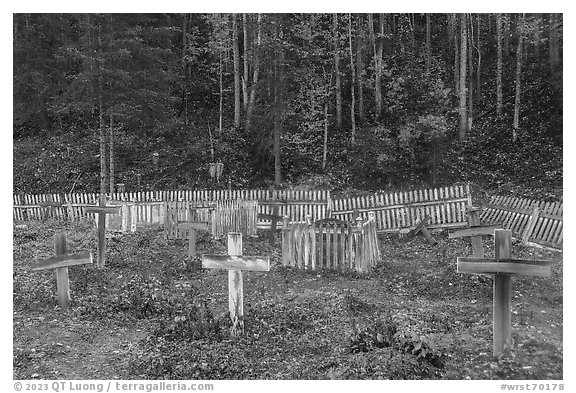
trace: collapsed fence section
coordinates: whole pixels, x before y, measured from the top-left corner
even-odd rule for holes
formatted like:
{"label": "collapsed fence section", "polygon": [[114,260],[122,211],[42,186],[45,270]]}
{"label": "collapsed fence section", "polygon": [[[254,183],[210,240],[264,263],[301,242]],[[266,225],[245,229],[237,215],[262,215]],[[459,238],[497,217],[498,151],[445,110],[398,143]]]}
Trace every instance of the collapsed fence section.
{"label": "collapsed fence section", "polygon": [[412,227],[427,216],[431,217],[427,228],[454,228],[468,226],[468,221],[466,211],[472,204],[469,185],[456,185],[456,186],[398,192],[380,193],[361,197],[332,200],[332,217],[344,220],[352,220],[355,213],[361,217],[366,218],[369,212],[375,212],[377,232],[395,232],[403,228]]}
{"label": "collapsed fence section", "polygon": [[375,220],[373,216],[366,221],[359,220],[357,225],[352,225],[343,221],[334,219],[326,219],[318,221],[312,224],[308,223],[291,223],[283,228],[282,243],[282,257],[284,266],[288,266],[311,270],[321,269],[325,268],[339,270],[354,270],[365,273],[370,271],[376,264],[380,257]]}
{"label": "collapsed fence section", "polygon": [[502,225],[505,229],[510,229],[515,236],[521,238],[524,244],[529,244],[547,247],[560,251],[563,247],[563,203],[553,203],[508,196],[493,196],[489,204],[485,206],[483,211],[480,217],[483,223],[489,224],[498,223]]}

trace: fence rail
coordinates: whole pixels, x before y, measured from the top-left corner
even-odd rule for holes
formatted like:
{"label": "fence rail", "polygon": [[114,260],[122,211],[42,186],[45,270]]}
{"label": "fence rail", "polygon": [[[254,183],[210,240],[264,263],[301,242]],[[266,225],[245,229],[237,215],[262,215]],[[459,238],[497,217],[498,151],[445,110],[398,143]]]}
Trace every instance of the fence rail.
{"label": "fence rail", "polygon": [[369,212],[375,212],[376,224],[378,232],[395,232],[400,229],[413,226],[427,215],[431,217],[429,228],[445,228],[464,227],[468,225],[467,210],[472,204],[469,186],[459,185],[455,186],[399,192],[382,193],[361,197],[332,200],[332,217],[351,222],[355,210],[365,219]]}
{"label": "fence rail", "polygon": [[563,203],[548,203],[540,201],[508,196],[497,196],[492,197],[489,204],[486,205],[480,217],[482,221],[488,224],[496,223],[500,223],[503,227],[512,231],[514,235],[521,238],[525,244],[534,244],[558,250],[563,248]]}

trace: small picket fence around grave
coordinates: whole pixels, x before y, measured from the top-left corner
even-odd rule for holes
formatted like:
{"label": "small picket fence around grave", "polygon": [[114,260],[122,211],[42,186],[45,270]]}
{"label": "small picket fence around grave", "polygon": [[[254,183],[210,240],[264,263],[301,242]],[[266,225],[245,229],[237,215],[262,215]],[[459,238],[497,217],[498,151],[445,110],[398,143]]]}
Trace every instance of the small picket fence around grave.
{"label": "small picket fence around grave", "polygon": [[214,238],[223,238],[230,232],[238,232],[246,236],[256,235],[257,231],[257,223],[258,201],[249,201],[235,200],[233,201],[218,201],[214,203],[194,202],[165,202],[164,225],[164,234],[167,239],[186,239],[188,236],[188,230],[177,224],[187,222],[191,213],[193,221],[203,221],[208,223],[211,233]]}
{"label": "small picket fence around grave", "polygon": [[492,197],[488,205],[484,206],[484,209],[480,217],[482,222],[488,224],[497,223],[501,224],[504,228],[511,230],[513,235],[522,239],[525,244],[540,246],[560,250],[563,248],[563,203],[548,203],[540,201],[509,196],[496,196]]}
{"label": "small picket fence around grave", "polygon": [[283,228],[282,243],[282,257],[284,266],[288,266],[313,270],[325,268],[340,270],[354,270],[365,273],[370,271],[376,264],[379,259],[380,255],[376,231],[376,221],[372,213],[367,221],[359,219],[357,224],[352,224],[336,219],[325,219],[310,223],[289,223]]}

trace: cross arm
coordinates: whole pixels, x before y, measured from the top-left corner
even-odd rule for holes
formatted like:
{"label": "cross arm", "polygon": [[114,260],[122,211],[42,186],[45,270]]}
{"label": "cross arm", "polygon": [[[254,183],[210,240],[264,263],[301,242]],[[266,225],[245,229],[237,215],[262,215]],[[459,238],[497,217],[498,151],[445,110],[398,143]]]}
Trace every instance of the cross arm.
{"label": "cross arm", "polygon": [[412,235],[413,234],[417,234],[425,225],[427,225],[430,220],[430,216],[427,215],[417,224],[415,228],[411,230]]}
{"label": "cross arm", "polygon": [[54,256],[41,260],[36,260],[32,266],[31,270],[36,271],[77,265],[86,264],[93,264],[93,255],[89,252],[83,252],[81,253],[73,254],[69,254]]}
{"label": "cross arm", "polygon": [[281,221],[283,218],[283,216],[271,214],[261,213],[259,213],[258,216],[259,219],[277,221]]}
{"label": "cross arm", "polygon": [[511,259],[507,260],[487,259],[468,257],[457,257],[457,273],[472,273],[495,274],[515,274],[533,276],[547,277],[551,276],[551,264],[549,261],[527,260],[523,260]]}
{"label": "cross arm", "polygon": [[61,207],[62,205],[62,203],[60,202],[48,201],[44,201],[46,202],[39,202],[38,205],[42,207]]}
{"label": "cross arm", "polygon": [[184,221],[178,223],[178,226],[183,228],[190,229],[199,229],[197,230],[203,229],[207,229],[209,223],[207,222],[192,222]]}
{"label": "cross arm", "polygon": [[210,255],[202,254],[202,267],[210,269],[235,269],[255,271],[270,271],[270,258],[265,258],[250,256],[240,256],[218,255]]}
{"label": "cross arm", "polygon": [[86,206],[85,212],[90,213],[96,213],[115,214],[119,214],[120,212],[120,206],[115,207],[109,206]]}
{"label": "cross arm", "polygon": [[495,229],[499,229],[503,227],[499,224],[495,224],[497,225],[492,225],[482,226],[467,228],[459,230],[449,233],[449,239],[455,238],[475,236],[488,235],[493,235]]}

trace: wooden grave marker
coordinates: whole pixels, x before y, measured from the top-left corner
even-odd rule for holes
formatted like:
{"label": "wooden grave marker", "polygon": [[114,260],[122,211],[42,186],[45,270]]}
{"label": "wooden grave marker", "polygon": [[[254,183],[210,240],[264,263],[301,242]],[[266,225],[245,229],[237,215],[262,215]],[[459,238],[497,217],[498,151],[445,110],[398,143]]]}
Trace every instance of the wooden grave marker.
{"label": "wooden grave marker", "polygon": [[62,203],[60,202],[53,201],[52,197],[48,195],[48,200],[43,202],[39,202],[38,204],[42,209],[42,221],[46,221],[48,217],[48,214],[53,211],[53,208],[60,207],[62,207]]}
{"label": "wooden grave marker", "polygon": [[433,238],[433,237],[429,231],[426,226],[429,222],[431,219],[431,217],[427,215],[421,220],[417,221],[417,224],[415,228],[410,231],[410,236],[414,236],[419,233],[422,233],[427,240],[431,245],[433,245],[437,244],[437,242],[435,238]]}
{"label": "wooden grave marker", "polygon": [[484,258],[484,252],[481,235],[494,235],[494,231],[503,227],[499,224],[481,226],[478,214],[478,208],[473,208],[468,211],[469,215],[469,222],[470,228],[467,228],[455,231],[449,234],[449,239],[465,237],[470,237],[473,252],[471,256],[479,258]]}
{"label": "wooden grave marker", "polygon": [[264,258],[253,256],[242,256],[242,234],[238,232],[228,232],[228,255],[202,255],[202,267],[206,269],[224,269],[228,270],[229,307],[230,317],[233,324],[231,332],[233,336],[242,334],[244,329],[243,320],[243,270],[252,271],[270,271],[270,261],[269,257]]}
{"label": "wooden grave marker", "polygon": [[258,215],[258,219],[271,220],[271,225],[269,233],[269,244],[273,246],[275,245],[275,233],[277,228],[277,224],[279,221],[283,221],[283,216],[279,215],[279,208],[278,204],[274,204],[273,209],[273,214],[259,213]]}
{"label": "wooden grave marker", "polygon": [[189,238],[188,257],[193,258],[196,254],[196,231],[201,229],[206,230],[208,228],[209,223],[205,221],[193,221],[193,208],[189,208],[188,221],[184,222],[178,222],[178,226],[183,228],[188,229]]}
{"label": "wooden grave marker", "polygon": [[70,266],[93,263],[93,258],[91,252],[85,252],[74,254],[67,254],[66,239],[64,233],[57,233],[54,237],[54,243],[55,255],[46,259],[40,260],[36,260],[31,267],[31,271],[37,271],[51,269],[55,269],[57,284],[57,293],[58,303],[61,308],[65,309],[69,307],[70,301],[69,285],[68,266]]}
{"label": "wooden grave marker", "polygon": [[86,213],[98,213],[98,222],[97,226],[98,232],[98,267],[105,267],[105,241],[106,219],[106,214],[118,214],[120,210],[120,206],[106,206],[106,196],[101,194],[99,201],[99,206],[86,206]]}
{"label": "wooden grave marker", "polygon": [[517,274],[532,276],[549,277],[551,273],[551,262],[538,260],[521,260],[511,259],[511,230],[498,229],[494,231],[495,241],[495,258],[491,259],[472,257],[457,257],[457,273],[490,274],[494,275],[493,290],[493,355],[496,357],[509,351],[511,334],[511,318],[512,276]]}

